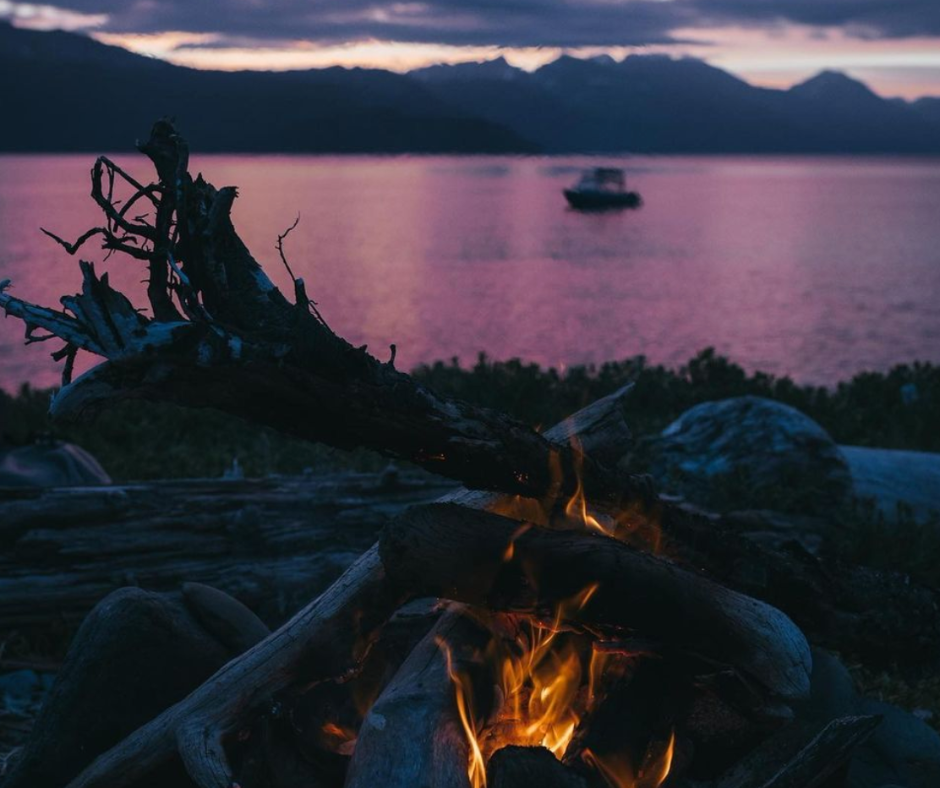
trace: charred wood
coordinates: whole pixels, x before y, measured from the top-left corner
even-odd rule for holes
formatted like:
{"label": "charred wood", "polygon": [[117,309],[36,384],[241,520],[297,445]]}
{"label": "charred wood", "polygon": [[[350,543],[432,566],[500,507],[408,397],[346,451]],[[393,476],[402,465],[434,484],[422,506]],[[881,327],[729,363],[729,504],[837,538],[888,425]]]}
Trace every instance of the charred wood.
{"label": "charred wood", "polygon": [[369,788],[379,784],[393,788],[469,788],[468,774],[469,746],[456,701],[452,673],[461,662],[468,662],[484,646],[489,633],[457,610],[447,612],[410,655],[376,701],[363,721],[345,785],[349,788]]}
{"label": "charred wood", "polygon": [[577,771],[557,760],[549,750],[541,747],[528,747],[508,746],[497,751],[489,761],[487,785],[491,788],[529,788],[534,785],[540,788],[587,788],[587,782]]}
{"label": "charred wood", "polygon": [[658,640],[667,646],[705,654],[756,679],[773,694],[795,699],[808,693],[811,658],[805,637],[785,615],[766,604],[727,589],[660,558],[636,550],[616,540],[589,533],[546,530],[495,515],[450,504],[431,504],[411,509],[384,529],[379,550],[391,583],[414,594],[443,597],[496,610],[519,611],[550,617],[560,604],[592,586],[596,587],[571,623],[596,632],[615,634],[630,629]]}

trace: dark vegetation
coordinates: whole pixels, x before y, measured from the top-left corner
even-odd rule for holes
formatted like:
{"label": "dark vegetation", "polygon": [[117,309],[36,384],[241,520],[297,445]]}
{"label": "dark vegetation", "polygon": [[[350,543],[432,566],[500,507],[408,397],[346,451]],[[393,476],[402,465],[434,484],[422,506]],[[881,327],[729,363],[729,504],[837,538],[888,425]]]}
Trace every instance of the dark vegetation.
{"label": "dark vegetation", "polygon": [[[940,366],[923,363],[896,366],[887,373],[862,373],[832,389],[799,384],[759,372],[752,374],[708,348],[676,370],[651,364],[642,356],[596,366],[575,366],[563,372],[516,360],[492,361],[482,354],[472,367],[461,366],[457,359],[417,367],[412,376],[440,393],[504,411],[535,425],[548,425],[632,381],[635,385],[629,400],[629,423],[638,438],[658,432],[685,410],[702,402],[743,395],[763,396],[789,404],[819,422],[839,444],[940,452]],[[46,414],[51,392],[23,386],[15,396],[0,392],[0,432],[7,443],[20,444],[48,435],[76,442],[92,452],[114,478],[120,480],[221,475],[237,459],[248,475],[301,472],[307,468],[346,466],[367,469],[381,467],[383,460],[366,452],[347,454],[314,446],[214,411],[187,409],[159,403],[129,402],[109,411],[109,418],[90,423],[51,425]]]}

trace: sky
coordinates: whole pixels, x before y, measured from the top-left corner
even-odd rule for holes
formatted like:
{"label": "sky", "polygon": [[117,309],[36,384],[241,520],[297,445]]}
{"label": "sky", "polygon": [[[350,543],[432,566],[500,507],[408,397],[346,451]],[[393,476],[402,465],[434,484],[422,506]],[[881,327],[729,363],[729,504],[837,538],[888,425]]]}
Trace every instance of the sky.
{"label": "sky", "polygon": [[940,0],[255,0],[60,0],[54,5],[0,1],[0,16],[23,28],[79,30],[105,42],[184,65],[213,69],[291,69],[333,65],[378,67],[404,71],[434,63],[489,59],[501,55],[515,65],[531,70],[563,53],[581,56],[608,54],[617,57],[646,52],[699,57],[757,84],[784,88],[829,67],[864,81],[882,95],[909,98],[940,94]]}

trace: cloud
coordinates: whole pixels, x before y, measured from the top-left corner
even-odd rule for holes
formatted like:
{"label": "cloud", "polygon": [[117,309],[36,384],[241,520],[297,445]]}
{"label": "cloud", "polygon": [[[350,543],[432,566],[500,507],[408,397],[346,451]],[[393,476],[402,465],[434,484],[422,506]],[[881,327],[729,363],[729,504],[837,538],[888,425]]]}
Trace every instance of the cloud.
{"label": "cloud", "polygon": [[698,20],[742,25],[781,22],[790,22],[819,27],[839,28],[860,38],[900,38],[940,35],[940,2],[936,0],[693,0]]}
{"label": "cloud", "polygon": [[[374,40],[462,46],[537,47],[607,47],[678,43],[675,32],[718,25],[771,26],[786,21],[824,28],[837,28],[859,37],[881,38],[940,35],[940,0],[57,0],[60,11],[100,22],[98,29],[114,33],[159,33],[168,31],[213,35],[211,46],[270,46],[278,42],[303,40],[323,45]],[[27,4],[5,3],[13,7]]]}

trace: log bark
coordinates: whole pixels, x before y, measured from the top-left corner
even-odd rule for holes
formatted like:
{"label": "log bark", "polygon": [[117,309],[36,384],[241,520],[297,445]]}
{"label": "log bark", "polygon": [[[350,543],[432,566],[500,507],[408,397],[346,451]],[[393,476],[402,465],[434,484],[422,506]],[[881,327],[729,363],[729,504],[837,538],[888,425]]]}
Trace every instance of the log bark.
{"label": "log bark", "polygon": [[542,747],[522,747],[510,746],[501,749],[494,754],[489,763],[487,785],[491,788],[586,788],[587,784],[584,778],[573,769],[557,760],[551,752]]}
{"label": "log bark", "polygon": [[469,746],[455,700],[455,692],[449,669],[449,661],[455,666],[470,658],[485,645],[488,633],[456,609],[446,613],[410,655],[376,701],[363,721],[345,784],[346,788],[371,788],[379,784],[389,788],[469,788],[468,772]]}
{"label": "log bark", "polygon": [[388,525],[380,541],[380,554],[390,583],[413,594],[441,597],[501,611],[519,611],[551,617],[554,610],[592,585],[598,587],[571,623],[615,636],[627,628],[676,648],[705,655],[736,668],[760,682],[770,692],[784,698],[800,698],[808,692],[811,658],[805,637],[784,614],[766,604],[727,589],[666,560],[636,550],[616,540],[591,533],[551,531],[491,514],[444,503],[414,507]]}
{"label": "log bark", "polygon": [[207,584],[239,598],[270,624],[279,624],[328,587],[373,542],[383,523],[410,505],[433,500],[454,487],[450,481],[424,474],[402,472],[389,484],[388,475],[337,473],[308,477],[280,477],[257,480],[181,480],[74,489],[0,489],[0,631],[14,629],[21,631],[63,621],[77,624],[97,602],[119,587],[134,585],[157,591],[173,591],[189,580]]}

